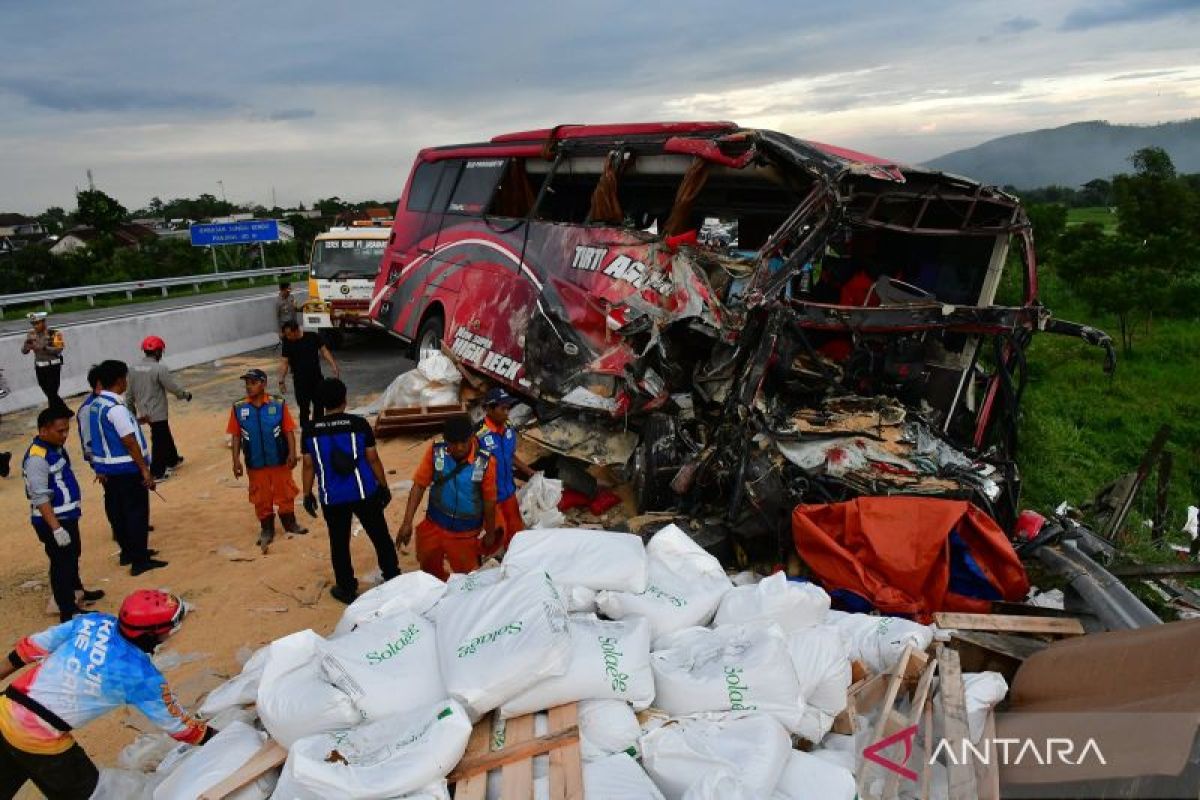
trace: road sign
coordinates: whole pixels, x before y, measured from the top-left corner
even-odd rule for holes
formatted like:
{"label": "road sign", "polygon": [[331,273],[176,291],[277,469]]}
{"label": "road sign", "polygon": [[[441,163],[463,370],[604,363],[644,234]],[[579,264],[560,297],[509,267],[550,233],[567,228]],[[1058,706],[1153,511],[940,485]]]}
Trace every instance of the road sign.
{"label": "road sign", "polygon": [[196,246],[215,246],[279,241],[278,221],[273,219],[267,220],[249,220],[229,223],[195,224],[190,227],[191,245]]}

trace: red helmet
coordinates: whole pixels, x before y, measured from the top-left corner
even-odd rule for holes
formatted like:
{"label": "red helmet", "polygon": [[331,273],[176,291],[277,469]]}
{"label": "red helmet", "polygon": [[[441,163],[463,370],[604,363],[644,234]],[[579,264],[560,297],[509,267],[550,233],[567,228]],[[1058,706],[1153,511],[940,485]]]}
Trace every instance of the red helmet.
{"label": "red helmet", "polygon": [[141,344],[141,349],[144,351],[161,351],[165,350],[165,344],[164,340],[157,336],[152,335],[146,337]]}
{"label": "red helmet", "polygon": [[141,589],[132,593],[123,601],[118,614],[119,630],[128,638],[135,639],[149,634],[160,640],[165,639],[179,627],[185,613],[185,607],[178,597],[172,594],[158,590]]}

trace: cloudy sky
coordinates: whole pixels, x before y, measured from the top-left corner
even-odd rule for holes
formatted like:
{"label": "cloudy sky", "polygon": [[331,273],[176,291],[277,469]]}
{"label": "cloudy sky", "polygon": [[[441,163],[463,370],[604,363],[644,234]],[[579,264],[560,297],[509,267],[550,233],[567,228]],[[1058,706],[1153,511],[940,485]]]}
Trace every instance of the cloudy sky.
{"label": "cloudy sky", "polygon": [[833,142],[913,163],[1008,133],[1091,119],[1148,124],[1200,115],[1200,3],[1195,0],[909,0],[902,2],[781,0],[671,4],[640,0],[593,2],[309,2],[201,3],[170,0],[108,2],[0,0],[5,37],[0,53],[0,211],[37,212],[52,204],[70,208],[91,167],[97,184],[132,209],[151,199],[225,192],[231,201],[285,205],[336,195],[347,199],[396,198],[417,148],[485,138],[500,132],[570,122],[721,118]]}

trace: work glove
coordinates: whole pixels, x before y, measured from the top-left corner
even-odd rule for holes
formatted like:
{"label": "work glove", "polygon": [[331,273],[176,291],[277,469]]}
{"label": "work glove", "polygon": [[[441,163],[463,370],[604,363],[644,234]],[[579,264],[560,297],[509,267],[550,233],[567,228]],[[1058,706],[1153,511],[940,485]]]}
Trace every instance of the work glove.
{"label": "work glove", "polygon": [[68,547],[71,543],[71,537],[68,531],[61,526],[53,530],[52,535],[56,543],[61,547]]}
{"label": "work glove", "polygon": [[313,494],[310,493],[305,495],[302,504],[304,509],[311,517],[316,518],[318,515],[317,510],[318,512],[317,500]]}
{"label": "work glove", "polygon": [[392,500],[392,494],[389,488],[385,485],[380,485],[375,494],[376,499],[382,508],[386,508]]}

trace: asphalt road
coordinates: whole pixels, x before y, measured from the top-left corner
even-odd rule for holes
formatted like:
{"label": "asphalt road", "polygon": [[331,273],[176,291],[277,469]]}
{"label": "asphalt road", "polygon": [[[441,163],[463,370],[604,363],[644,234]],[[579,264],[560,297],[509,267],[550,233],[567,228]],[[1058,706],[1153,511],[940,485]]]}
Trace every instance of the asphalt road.
{"label": "asphalt road", "polygon": [[[223,303],[244,298],[270,296],[277,293],[277,285],[264,283],[256,287],[195,295],[182,295],[151,301],[60,313],[51,312],[51,323],[53,327],[66,328],[75,324],[95,322],[132,316],[140,316],[170,309]],[[26,332],[29,326],[24,316],[9,312],[8,316],[0,322],[0,336]],[[299,305],[305,301],[307,294],[301,282],[295,284],[293,291]]]}

